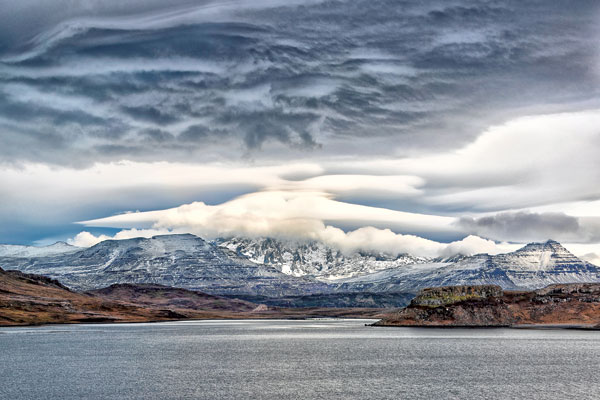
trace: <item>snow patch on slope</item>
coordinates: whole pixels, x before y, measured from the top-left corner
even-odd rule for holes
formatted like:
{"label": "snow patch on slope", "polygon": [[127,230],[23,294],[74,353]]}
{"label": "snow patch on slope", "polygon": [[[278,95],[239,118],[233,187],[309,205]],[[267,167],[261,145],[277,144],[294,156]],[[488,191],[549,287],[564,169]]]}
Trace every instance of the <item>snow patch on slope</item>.
{"label": "snow patch on slope", "polygon": [[286,241],[270,238],[247,239],[243,238],[216,239],[217,244],[251,260],[256,263],[271,266],[286,274],[299,277],[310,276],[323,281],[329,281],[369,274],[379,271],[414,264],[421,264],[431,261],[426,258],[403,254],[393,256],[381,253],[358,252],[348,255],[338,250],[316,241],[300,242]]}

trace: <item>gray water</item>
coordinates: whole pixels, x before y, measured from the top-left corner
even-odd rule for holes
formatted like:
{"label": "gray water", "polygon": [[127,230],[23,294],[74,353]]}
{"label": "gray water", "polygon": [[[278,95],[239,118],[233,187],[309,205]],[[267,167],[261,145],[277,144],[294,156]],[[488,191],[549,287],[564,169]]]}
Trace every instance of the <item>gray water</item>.
{"label": "gray water", "polygon": [[520,398],[535,399],[564,398],[591,399],[600,397],[600,332],[552,330],[374,328],[364,326],[367,320],[313,320],[309,321],[201,321],[148,324],[52,326],[30,328],[0,328],[0,398],[13,400],[26,399],[386,399],[479,399]]}

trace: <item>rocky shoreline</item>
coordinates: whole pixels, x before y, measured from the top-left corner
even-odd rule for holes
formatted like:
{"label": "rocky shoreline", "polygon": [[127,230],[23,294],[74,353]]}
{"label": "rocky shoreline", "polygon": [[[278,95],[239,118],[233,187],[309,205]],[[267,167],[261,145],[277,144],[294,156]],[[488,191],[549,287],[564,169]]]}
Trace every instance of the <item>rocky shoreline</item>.
{"label": "rocky shoreline", "polygon": [[577,329],[600,330],[600,283],[578,283],[576,284],[557,284],[533,291],[504,291],[497,285],[453,286],[424,289],[411,301],[410,305],[399,311],[387,314],[384,318],[372,325],[379,326],[454,328],[508,328],[531,329]]}

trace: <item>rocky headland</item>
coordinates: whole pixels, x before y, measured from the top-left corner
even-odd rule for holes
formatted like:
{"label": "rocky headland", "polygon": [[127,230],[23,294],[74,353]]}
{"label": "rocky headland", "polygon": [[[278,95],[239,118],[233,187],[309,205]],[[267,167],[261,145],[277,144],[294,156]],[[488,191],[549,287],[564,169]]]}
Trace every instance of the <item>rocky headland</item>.
{"label": "rocky headland", "polygon": [[539,328],[548,327],[600,329],[600,283],[577,283],[575,284],[556,284],[534,291],[505,291],[498,285],[452,286],[423,289],[405,309],[388,314],[374,325],[380,326],[431,327],[513,327],[518,328],[535,327]]}

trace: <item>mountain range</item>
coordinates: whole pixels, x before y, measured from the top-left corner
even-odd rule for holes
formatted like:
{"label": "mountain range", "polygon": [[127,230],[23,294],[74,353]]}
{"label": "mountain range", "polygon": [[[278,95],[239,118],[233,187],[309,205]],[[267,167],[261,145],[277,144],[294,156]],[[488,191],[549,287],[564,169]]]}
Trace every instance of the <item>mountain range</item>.
{"label": "mountain range", "polygon": [[91,247],[73,251],[69,248],[64,253],[47,255],[36,257],[0,257],[0,266],[5,269],[15,269],[23,272],[49,276],[76,290],[90,290],[123,283],[150,283],[227,295],[251,294],[272,297],[327,291],[328,285],[314,280],[287,275],[270,266],[252,262],[245,257],[241,257],[229,250],[190,234],[182,235],[166,235],[149,238],[138,238],[123,240],[107,240]]}
{"label": "mountain range", "polygon": [[600,282],[600,268],[576,257],[557,242],[531,243],[514,252],[496,255],[481,254],[470,256],[457,256],[447,259],[430,259],[403,254],[391,256],[384,254],[362,252],[347,254],[317,242],[296,243],[270,238],[249,239],[232,238],[209,241],[190,234],[120,240],[108,240],[88,248],[79,248],[63,244],[39,248],[0,246],[0,267],[48,276],[75,290],[93,290],[116,284],[132,283],[157,284],[206,292],[211,294],[242,298],[272,305],[389,306],[403,306],[420,289],[434,286],[495,284],[505,289],[537,289],[554,283]]}

